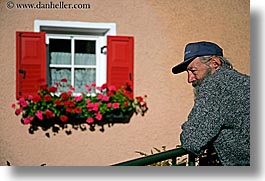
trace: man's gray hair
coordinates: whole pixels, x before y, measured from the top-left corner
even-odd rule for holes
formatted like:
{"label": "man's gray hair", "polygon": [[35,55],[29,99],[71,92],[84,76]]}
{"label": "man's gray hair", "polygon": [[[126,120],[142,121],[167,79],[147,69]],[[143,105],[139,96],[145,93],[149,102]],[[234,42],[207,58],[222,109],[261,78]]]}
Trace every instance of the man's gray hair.
{"label": "man's gray hair", "polygon": [[[229,62],[231,61],[226,58],[222,56],[217,56],[220,60],[222,64],[221,66],[226,69],[233,69],[233,65]],[[202,63],[206,63],[210,61],[211,60],[211,56],[202,56],[200,59],[200,60]]]}

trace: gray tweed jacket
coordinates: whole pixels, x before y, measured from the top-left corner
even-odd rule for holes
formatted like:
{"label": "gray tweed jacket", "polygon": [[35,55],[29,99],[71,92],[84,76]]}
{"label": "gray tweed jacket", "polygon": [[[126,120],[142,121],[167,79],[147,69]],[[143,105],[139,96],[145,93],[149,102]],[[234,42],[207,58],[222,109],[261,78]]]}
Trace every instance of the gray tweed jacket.
{"label": "gray tweed jacket", "polygon": [[188,117],[188,119],[182,126],[182,132],[180,136],[182,147],[188,151],[196,155],[202,154],[208,144],[212,144],[216,151],[219,159],[223,165],[250,165],[250,76],[239,73],[235,70],[229,70],[221,68],[212,75],[204,79],[198,90],[198,93],[195,99],[194,105]]}

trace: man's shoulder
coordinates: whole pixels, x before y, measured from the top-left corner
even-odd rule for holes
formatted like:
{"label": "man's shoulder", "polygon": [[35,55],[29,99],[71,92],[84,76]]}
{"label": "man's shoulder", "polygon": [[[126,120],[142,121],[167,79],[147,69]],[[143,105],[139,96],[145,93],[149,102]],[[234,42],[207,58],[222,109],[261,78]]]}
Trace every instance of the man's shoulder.
{"label": "man's shoulder", "polygon": [[216,82],[220,82],[224,84],[230,82],[230,83],[235,82],[242,82],[248,81],[250,80],[250,76],[246,74],[241,73],[234,69],[227,69],[221,68],[215,72],[212,76],[209,76],[209,82],[213,82],[212,83]]}
{"label": "man's shoulder", "polygon": [[237,70],[231,69],[226,69],[220,68],[222,69],[217,70],[214,74],[206,78],[205,79],[202,84],[201,87],[202,90],[206,90],[210,89],[212,93],[212,91],[223,92],[222,90],[227,89],[235,89],[242,88],[244,89],[250,87],[250,76],[239,72]]}

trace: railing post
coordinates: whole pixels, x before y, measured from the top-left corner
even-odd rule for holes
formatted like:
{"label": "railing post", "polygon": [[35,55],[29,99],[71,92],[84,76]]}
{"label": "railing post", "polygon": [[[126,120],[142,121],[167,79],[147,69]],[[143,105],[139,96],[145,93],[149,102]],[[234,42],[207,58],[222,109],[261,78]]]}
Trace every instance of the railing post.
{"label": "railing post", "polygon": [[175,157],[173,158],[172,159],[172,166],[176,166],[178,164],[176,162],[177,158]]}
{"label": "railing post", "polygon": [[195,155],[191,154],[188,154],[188,165],[191,166],[195,166]]}

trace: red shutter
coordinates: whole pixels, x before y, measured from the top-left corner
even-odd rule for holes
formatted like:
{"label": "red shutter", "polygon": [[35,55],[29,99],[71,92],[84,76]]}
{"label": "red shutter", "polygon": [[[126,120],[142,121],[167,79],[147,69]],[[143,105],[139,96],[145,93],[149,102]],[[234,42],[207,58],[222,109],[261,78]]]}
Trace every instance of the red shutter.
{"label": "red shutter", "polygon": [[37,92],[41,85],[46,85],[46,55],[45,32],[16,32],[16,97],[18,98],[22,96],[26,98],[29,94],[33,96],[37,94]]}
{"label": "red shutter", "polygon": [[107,84],[116,86],[116,88],[120,88],[121,86],[125,86],[128,82],[131,87],[133,92],[134,66],[133,67],[134,62],[134,39],[133,37],[123,36],[108,36],[107,39]]}

